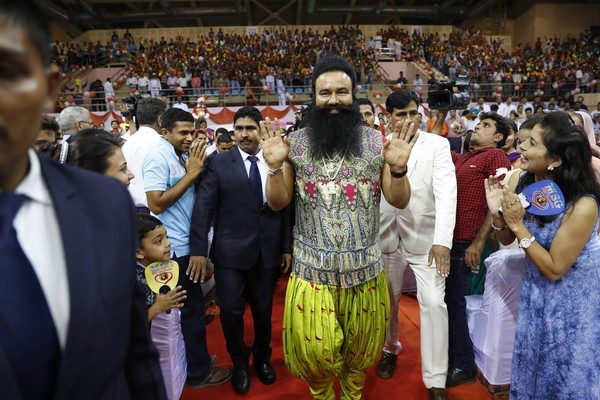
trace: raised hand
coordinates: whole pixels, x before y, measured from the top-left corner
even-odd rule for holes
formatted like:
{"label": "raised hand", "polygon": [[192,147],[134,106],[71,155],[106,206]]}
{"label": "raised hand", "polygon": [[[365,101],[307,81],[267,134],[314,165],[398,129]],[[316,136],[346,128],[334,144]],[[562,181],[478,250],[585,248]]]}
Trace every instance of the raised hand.
{"label": "raised hand", "polygon": [[509,229],[514,232],[523,225],[523,220],[525,213],[525,209],[524,209],[518,196],[514,193],[504,189],[502,193],[501,202],[502,210],[503,217]]}
{"label": "raised hand", "polygon": [[268,117],[265,120],[260,122],[260,138],[265,160],[270,168],[273,169],[280,168],[287,159],[290,149],[289,139],[285,135],[285,133],[281,127],[278,119],[277,118],[272,122]]}
{"label": "raised hand", "polygon": [[199,141],[194,141],[189,151],[189,156],[186,162],[186,171],[196,176],[198,176],[202,171],[206,158],[206,150],[207,144],[205,140]]}
{"label": "raised hand", "polygon": [[489,209],[493,216],[498,217],[500,216],[499,208],[501,207],[501,201],[503,193],[503,188],[498,178],[494,176],[489,176],[484,182],[487,204]]}
{"label": "raised hand", "polygon": [[406,169],[406,165],[408,161],[409,157],[418,137],[417,126],[407,118],[403,123],[398,122],[394,128],[391,140],[384,144],[382,155],[389,166],[392,172],[401,172]]}

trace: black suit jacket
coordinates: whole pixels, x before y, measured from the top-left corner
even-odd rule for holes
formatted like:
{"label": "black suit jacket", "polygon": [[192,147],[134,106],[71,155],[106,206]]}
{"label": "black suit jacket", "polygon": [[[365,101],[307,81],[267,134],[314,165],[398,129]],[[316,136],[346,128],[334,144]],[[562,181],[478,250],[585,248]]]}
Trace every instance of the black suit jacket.
{"label": "black suit jacket", "polygon": [[197,192],[192,218],[190,237],[190,255],[195,256],[207,256],[209,244],[207,235],[214,221],[214,235],[209,256],[215,265],[244,270],[252,268],[256,263],[260,254],[265,268],[274,268],[279,266],[282,253],[292,253],[292,229],[289,208],[278,212],[274,211],[265,204],[258,204],[253,194],[250,182],[242,158],[237,148],[208,158]]}
{"label": "black suit jacket", "polygon": [[[63,240],[69,288],[70,312],[66,346],[62,355],[54,399],[166,399],[157,352],[150,340],[146,308],[141,287],[135,279],[135,264],[136,234],[132,201],[125,187],[112,178],[66,166],[42,158],[41,163],[42,173],[53,202]],[[0,398],[18,400],[21,395],[4,350],[0,347]]]}

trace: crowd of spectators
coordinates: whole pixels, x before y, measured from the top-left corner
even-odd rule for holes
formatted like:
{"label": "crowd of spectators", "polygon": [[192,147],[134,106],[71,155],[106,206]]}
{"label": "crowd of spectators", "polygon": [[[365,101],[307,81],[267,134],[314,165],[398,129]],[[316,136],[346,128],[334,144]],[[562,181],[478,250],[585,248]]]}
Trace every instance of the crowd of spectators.
{"label": "crowd of spectators", "polygon": [[[72,44],[57,43],[53,45],[54,61],[67,73],[70,66],[88,65],[92,59],[125,59],[131,67],[131,74],[137,78],[148,78],[157,77],[166,87],[206,87],[229,88],[225,91],[235,90],[247,85],[263,87],[259,80],[266,77],[266,83],[275,93],[275,81],[269,80],[269,75],[282,79],[285,86],[308,86],[308,77],[317,58],[325,54],[334,53],[342,55],[351,61],[361,76],[370,75],[377,61],[374,52],[366,48],[364,36],[358,27],[348,26],[332,27],[328,31],[320,33],[312,29],[294,29],[276,28],[272,31],[268,30],[261,34],[245,35],[225,33],[219,28],[216,32],[211,28],[207,34],[200,35],[196,41],[179,36],[174,39],[147,40],[142,38],[137,45],[131,36],[120,38],[115,32],[111,41],[105,44],[96,43]],[[183,77],[184,81],[176,81]],[[173,81],[167,82],[171,77]]]}
{"label": "crowd of spectators", "polygon": [[[52,45],[53,59],[65,73],[100,65],[111,60],[125,62],[128,74],[119,83],[157,97],[165,94],[175,102],[176,95],[190,95],[245,95],[249,102],[259,100],[263,93],[281,94],[280,104],[285,104],[285,96],[291,93],[302,93],[304,87],[310,86],[309,77],[316,59],[326,54],[339,53],[354,65],[359,82],[369,89],[374,81],[378,56],[384,51],[395,53],[396,59],[418,62],[421,67],[425,66],[423,83],[431,80],[431,69],[425,62],[453,80],[459,75],[469,75],[477,97],[501,94],[505,96],[565,96],[597,91],[597,78],[600,74],[600,39],[586,30],[577,37],[537,39],[533,45],[517,43],[511,53],[506,51],[500,39],[490,39],[479,32],[455,31],[450,34],[411,32],[394,25],[380,30],[372,37],[366,38],[358,26],[333,26],[322,33],[312,29],[290,29],[281,27],[250,35],[225,33],[219,28],[198,36],[197,40],[179,36],[173,39],[136,39],[127,31],[121,36],[114,32],[110,40],[105,43],[68,44],[57,42]],[[86,87],[78,88],[75,80],[75,92],[85,92]]]}
{"label": "crowd of spectators", "polygon": [[121,38],[116,32],[112,33],[110,41],[105,43],[97,42],[70,43],[55,41],[51,45],[52,62],[58,66],[63,74],[68,74],[86,68],[91,68],[100,67],[111,61],[120,62],[129,62],[132,56],[135,56],[139,50],[131,33],[127,29]]}
{"label": "crowd of spectators", "polygon": [[391,45],[395,48],[398,41],[402,43],[402,60],[413,61],[424,59],[433,67],[442,72],[452,80],[462,74],[470,76],[472,80],[483,88],[489,88],[489,92],[502,92],[506,94],[534,93],[538,91],[557,94],[575,91],[575,93],[596,91],[600,67],[598,60],[600,56],[600,38],[593,35],[588,29],[576,36],[543,38],[538,37],[533,45],[518,43],[514,47],[512,53],[507,51],[499,39],[490,40],[480,32],[462,31],[454,31],[448,35],[436,33],[423,34],[416,30],[411,33],[397,27],[391,27],[376,34],[391,51]]}

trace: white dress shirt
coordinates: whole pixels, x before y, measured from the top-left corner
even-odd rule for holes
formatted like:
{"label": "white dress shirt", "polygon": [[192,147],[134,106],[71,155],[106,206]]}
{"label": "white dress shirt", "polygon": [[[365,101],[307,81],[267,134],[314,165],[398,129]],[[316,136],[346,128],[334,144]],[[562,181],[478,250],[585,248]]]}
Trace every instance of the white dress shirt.
{"label": "white dress shirt", "polygon": [[16,231],[18,240],[39,281],[55,325],[60,346],[64,350],[66,342],[70,313],[69,287],[64,248],[64,241],[61,235],[51,196],[41,173],[40,162],[34,150],[29,150],[30,169],[24,180],[17,187],[14,192],[27,196],[16,215],[13,224]]}
{"label": "white dress shirt", "polygon": [[123,153],[128,165],[129,169],[133,172],[135,176],[130,183],[128,189],[136,206],[141,206],[148,207],[142,171],[143,163],[147,155],[157,147],[160,141],[161,136],[153,129],[147,126],[141,126],[135,134],[131,135],[122,148]]}
{"label": "white dress shirt", "polygon": [[107,81],[103,83],[105,98],[114,97],[115,95],[114,89],[112,83]]}
{"label": "white dress shirt", "polygon": [[149,83],[149,78],[145,76],[143,76],[138,79],[138,86],[147,87]]}
{"label": "white dress shirt", "polygon": [[[267,176],[267,171],[268,167],[264,158],[262,149],[255,155],[258,159],[257,164],[261,178],[262,189],[263,193],[263,203],[267,202],[266,201],[266,195],[265,191]],[[248,161],[249,154],[245,152],[238,147],[238,152],[239,150],[241,156],[244,161],[244,165],[249,178],[251,163],[249,159]]]}

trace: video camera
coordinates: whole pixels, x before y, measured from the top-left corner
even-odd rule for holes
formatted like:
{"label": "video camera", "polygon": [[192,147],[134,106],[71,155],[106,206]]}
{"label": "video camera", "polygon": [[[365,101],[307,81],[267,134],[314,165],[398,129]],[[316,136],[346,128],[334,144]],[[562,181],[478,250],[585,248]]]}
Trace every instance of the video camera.
{"label": "video camera", "polygon": [[122,99],[122,103],[127,107],[127,111],[122,112],[123,116],[126,117],[136,117],[136,113],[138,104],[138,100],[139,96],[129,96]]}
{"label": "video camera", "polygon": [[136,130],[139,129],[139,124],[137,120],[137,114],[138,100],[142,97],[139,95],[132,95],[122,99],[122,103],[127,107],[127,111],[122,111],[122,116],[127,119],[130,118],[134,119],[136,127]]}
{"label": "video camera", "polygon": [[467,109],[471,101],[471,96],[466,92],[466,88],[470,85],[470,78],[466,76],[459,76],[456,81],[446,82],[435,81],[430,87],[428,94],[428,105],[430,109],[443,110],[448,110]]}

